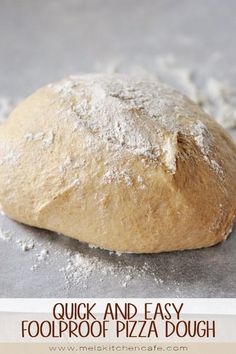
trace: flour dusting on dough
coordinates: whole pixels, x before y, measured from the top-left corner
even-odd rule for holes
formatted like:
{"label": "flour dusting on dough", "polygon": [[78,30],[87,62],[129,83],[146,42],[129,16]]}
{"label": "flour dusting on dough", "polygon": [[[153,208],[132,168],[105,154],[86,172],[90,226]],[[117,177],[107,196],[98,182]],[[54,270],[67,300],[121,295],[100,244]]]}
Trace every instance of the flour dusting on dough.
{"label": "flour dusting on dough", "polygon": [[[85,147],[91,147],[102,142],[107,144],[108,148],[115,150],[116,154],[123,151],[127,151],[136,155],[141,155],[157,161],[164,164],[169,172],[173,174],[176,172],[176,160],[178,151],[177,136],[179,132],[187,136],[193,136],[195,142],[207,162],[210,153],[213,138],[202,121],[195,122],[197,116],[203,116],[206,121],[211,119],[183,95],[159,81],[136,76],[130,77],[123,75],[89,75],[73,76],[58,83],[47,86],[59,94],[60,102],[70,103],[70,108],[67,112],[67,117],[75,120],[75,126],[77,130],[86,130],[88,135]],[[109,176],[107,171],[104,176],[104,180],[118,180],[114,174]],[[126,183],[132,185],[131,181],[126,177]],[[214,165],[209,162],[210,166],[214,169]]]}
{"label": "flour dusting on dough", "polygon": [[32,133],[31,132],[26,134],[25,135],[24,137],[26,141],[35,142],[40,141],[42,142],[42,146],[46,148],[50,146],[53,143],[55,135],[53,131],[51,129],[50,131],[46,133],[42,132]]}

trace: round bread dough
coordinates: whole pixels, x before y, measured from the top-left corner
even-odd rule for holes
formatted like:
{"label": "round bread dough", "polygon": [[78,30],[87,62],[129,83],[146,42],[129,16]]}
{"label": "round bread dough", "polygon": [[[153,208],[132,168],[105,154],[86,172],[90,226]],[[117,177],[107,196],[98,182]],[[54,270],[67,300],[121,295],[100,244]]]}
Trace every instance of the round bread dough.
{"label": "round bread dough", "polygon": [[228,236],[236,216],[236,147],[227,132],[188,98],[158,81],[135,76],[87,74],[68,78],[40,89],[20,104],[0,128],[0,202],[4,211],[9,217],[26,224],[55,231],[102,248],[124,252],[146,253],[199,248],[213,245],[223,240]]}

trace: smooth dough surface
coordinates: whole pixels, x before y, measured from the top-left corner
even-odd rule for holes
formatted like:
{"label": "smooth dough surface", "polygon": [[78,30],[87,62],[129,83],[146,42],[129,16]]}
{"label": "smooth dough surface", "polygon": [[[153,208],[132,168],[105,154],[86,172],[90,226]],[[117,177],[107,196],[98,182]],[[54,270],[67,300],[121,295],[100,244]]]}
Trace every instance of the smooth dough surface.
{"label": "smooth dough surface", "polygon": [[159,81],[137,77],[128,77],[124,75],[101,75],[92,74],[71,77],[40,89],[20,104],[0,127],[0,203],[4,211],[9,217],[26,224],[55,231],[102,248],[125,252],[147,253],[198,248],[214,245],[228,236],[236,217],[236,148],[226,131],[189,99]]}

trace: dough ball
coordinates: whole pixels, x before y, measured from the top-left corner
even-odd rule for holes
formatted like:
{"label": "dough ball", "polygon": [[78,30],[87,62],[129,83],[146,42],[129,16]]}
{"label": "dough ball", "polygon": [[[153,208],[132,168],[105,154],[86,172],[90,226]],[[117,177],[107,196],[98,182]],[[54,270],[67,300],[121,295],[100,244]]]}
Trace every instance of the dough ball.
{"label": "dough ball", "polygon": [[226,131],[189,99],[159,81],[123,75],[91,75],[75,76],[41,88],[17,107],[6,122],[0,126],[0,202],[4,211],[9,217],[26,224],[58,232],[105,249],[127,252],[144,253],[200,248],[213,245],[225,239],[231,230],[236,214],[236,147]]}

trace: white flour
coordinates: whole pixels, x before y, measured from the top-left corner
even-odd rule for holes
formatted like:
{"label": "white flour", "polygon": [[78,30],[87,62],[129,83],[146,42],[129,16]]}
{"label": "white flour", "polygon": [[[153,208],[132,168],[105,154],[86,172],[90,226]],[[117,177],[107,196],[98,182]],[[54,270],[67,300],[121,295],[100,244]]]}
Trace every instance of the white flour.
{"label": "white flour", "polygon": [[[204,70],[198,67],[192,68],[180,65],[175,57],[170,54],[165,55],[159,55],[153,62],[150,69],[148,69],[143,66],[132,66],[129,70],[132,74],[136,74],[151,77],[157,77],[171,85],[173,87],[189,97],[195,102],[199,104],[202,108],[214,118],[225,128],[236,128],[236,89],[231,86],[229,82],[217,79],[214,77],[205,75]],[[99,65],[98,68],[100,72],[113,73],[122,72],[121,67],[122,61],[120,58],[119,61],[116,60],[103,66]],[[212,60],[215,59],[213,55]]]}
{"label": "white flour", "polygon": [[226,128],[236,128],[236,91],[228,84],[224,82],[217,80],[214,78],[208,78],[205,85],[204,90],[204,95],[199,92],[198,97],[199,97],[198,102],[204,109],[207,112],[212,116],[222,125]]}
{"label": "white flour", "polygon": [[31,239],[31,241],[26,241],[19,239],[17,241],[16,239],[16,244],[18,244],[21,250],[25,252],[28,251],[29,251],[34,248],[34,243]]}
{"label": "white flour", "polygon": [[43,147],[47,147],[51,145],[53,143],[54,139],[54,132],[52,131],[50,131],[46,134],[42,132],[34,133],[27,133],[24,138],[25,138],[26,141],[41,141]]}
{"label": "white flour", "polygon": [[[162,56],[157,59],[153,68],[153,73],[148,73],[141,67],[141,76],[139,67],[139,78],[131,82],[122,76],[111,80],[98,76],[97,77],[86,75],[78,77],[48,86],[61,94],[62,100],[75,96],[78,101],[77,105],[59,113],[63,116],[71,116],[76,120],[75,129],[82,129],[87,128],[105,142],[110,143],[115,147],[114,158],[118,157],[119,149],[127,149],[136,154],[140,154],[155,159],[161,159],[171,173],[175,173],[176,167],[176,156],[175,151],[176,143],[175,134],[181,131],[178,120],[174,122],[170,115],[181,116],[185,115],[189,117],[190,124],[186,126],[185,133],[193,135],[196,143],[199,147],[205,159],[217,173],[220,169],[219,163],[209,158],[211,138],[205,127],[200,128],[191,124],[191,108],[187,109],[183,96],[179,93],[154,80],[147,80],[147,77],[160,77],[175,86],[181,91],[191,97],[225,127],[236,127],[236,95],[230,86],[211,77],[207,78],[201,90],[197,83],[198,73],[182,67],[178,66],[172,56]],[[34,134],[29,132],[25,137],[26,140],[35,141],[42,141],[42,147],[46,148],[54,142],[54,132],[50,131],[46,133],[39,132]],[[0,122],[4,120],[15,105],[14,101],[3,96],[0,100]],[[15,164],[19,157],[19,152],[10,151],[1,159],[0,164],[7,162]],[[113,171],[108,170],[103,179],[108,182],[112,179],[119,179],[117,173],[115,178]],[[119,171],[128,185],[133,185],[129,175],[125,175],[125,171]],[[95,145],[92,136],[84,143],[87,147]],[[149,117],[144,126],[140,110]],[[83,82],[83,89],[77,90],[76,85],[81,83],[81,77]],[[134,114],[130,111],[139,109],[139,114]]]}
{"label": "white flour", "polygon": [[12,98],[0,95],[0,124],[8,117],[11,112],[21,100],[22,99],[16,98]]}
{"label": "white flour", "polygon": [[[185,136],[193,136],[195,142],[201,152],[204,159],[216,173],[219,173],[219,164],[216,160],[217,166],[212,162],[211,145],[215,142],[213,137],[203,122],[211,119],[202,112],[198,105],[195,105],[183,95],[156,79],[152,79],[146,76],[128,76],[121,74],[104,75],[100,74],[89,74],[72,77],[47,86],[58,94],[58,103],[71,107],[58,113],[60,119],[69,119],[74,122],[77,130],[86,131],[86,138],[84,142],[84,148],[89,149],[95,154],[101,144],[105,142],[107,151],[112,151],[112,158],[108,155],[110,165],[103,177],[101,183],[121,182],[123,179],[128,186],[132,186],[133,182],[127,171],[117,171],[116,166],[119,159],[125,151],[136,155],[140,155],[164,164],[169,172],[173,174],[176,172],[177,138],[179,133]],[[195,119],[201,116],[203,121]]]}
{"label": "white flour", "polygon": [[[179,64],[174,56],[169,54],[170,55],[161,55],[156,58],[152,65],[152,70],[146,68],[142,66],[133,66],[127,71],[130,73],[151,77],[155,76],[160,78],[199,104],[207,112],[221,124],[225,128],[236,128],[236,90],[227,81],[223,81],[210,76],[206,77],[201,71],[201,68],[194,68],[184,67]],[[19,98],[0,96],[0,123],[4,121],[15,107],[20,102]],[[108,62],[104,65],[98,63],[95,67],[96,71],[103,72],[110,74],[121,72],[122,58],[116,59],[116,58],[112,61]],[[78,110],[86,110],[86,99],[83,104],[79,104]],[[199,84],[199,78],[204,80],[204,84]]]}
{"label": "white flour", "polygon": [[116,168],[111,169],[113,170],[108,170],[104,175],[102,180],[101,183],[105,184],[109,184],[113,182],[117,182],[118,183],[122,181],[124,181],[127,186],[129,186],[133,185],[132,179],[129,174],[125,171],[120,171]]}
{"label": "white flour", "polygon": [[129,265],[125,264],[124,260],[121,260],[121,253],[107,252],[106,260],[87,251],[95,246],[90,245],[81,252],[73,251],[63,248],[59,248],[56,240],[52,243],[44,240],[42,234],[42,242],[32,235],[25,234],[23,239],[19,238],[17,230],[18,224],[15,224],[15,231],[8,230],[5,226],[0,228],[0,240],[8,242],[19,251],[29,254],[28,258],[29,268],[32,272],[37,273],[41,267],[45,268],[51,264],[53,257],[53,263],[60,262],[62,258],[64,265],[59,270],[63,277],[66,288],[69,292],[71,288],[79,287],[86,288],[93,283],[91,280],[95,276],[97,281],[101,283],[107,279],[107,277],[115,278],[118,286],[122,288],[132,286],[132,282],[138,278],[142,279],[150,275],[156,284],[161,285],[163,281],[147,262],[143,263],[141,266]]}
{"label": "white flour", "polygon": [[32,250],[34,248],[35,244],[33,239],[21,239],[17,238],[17,234],[10,229],[7,229],[0,226],[0,239],[4,241],[10,242],[15,245],[16,245],[16,247],[25,252],[28,251]]}
{"label": "white flour", "polygon": [[[97,256],[89,256],[85,254],[80,253],[76,253],[69,256],[67,260],[67,265],[59,270],[64,274],[68,286],[82,285],[82,287],[87,288],[88,281],[95,274],[99,277],[98,281],[102,283],[107,276],[111,276],[111,277],[116,279],[117,284],[118,284],[122,287],[126,287],[132,285],[132,280],[135,279],[145,277],[145,274],[153,275],[153,279],[157,284],[161,284],[163,282],[162,279],[157,278],[150,266],[148,266],[146,262],[142,267],[138,267],[129,265],[125,265],[121,260],[117,259],[115,263],[111,263],[107,260],[103,260]],[[110,254],[113,258],[115,253]]]}
{"label": "white flour", "polygon": [[7,229],[0,228],[0,239],[4,241],[11,241],[12,237],[12,232],[9,230],[5,230]]}

